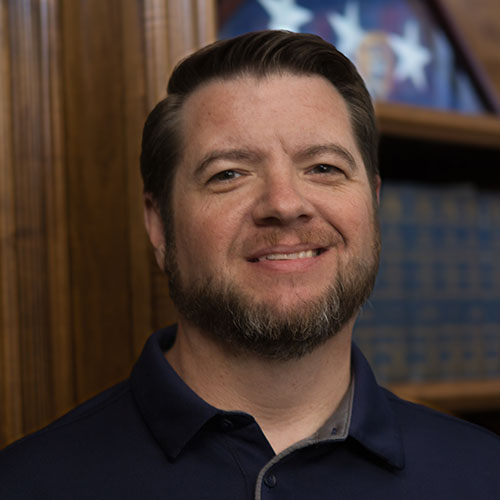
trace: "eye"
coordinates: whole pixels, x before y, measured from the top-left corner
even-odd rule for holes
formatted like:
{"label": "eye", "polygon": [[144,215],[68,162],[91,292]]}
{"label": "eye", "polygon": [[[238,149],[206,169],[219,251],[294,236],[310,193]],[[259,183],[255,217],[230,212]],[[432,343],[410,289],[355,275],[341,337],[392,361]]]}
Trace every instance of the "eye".
{"label": "eye", "polygon": [[321,164],[316,165],[309,170],[309,173],[316,174],[342,174],[343,172],[341,169],[335,166],[328,164],[323,163]]}
{"label": "eye", "polygon": [[242,175],[238,172],[234,170],[228,169],[229,170],[224,170],[214,175],[210,178],[208,182],[225,182],[233,180],[241,176]]}

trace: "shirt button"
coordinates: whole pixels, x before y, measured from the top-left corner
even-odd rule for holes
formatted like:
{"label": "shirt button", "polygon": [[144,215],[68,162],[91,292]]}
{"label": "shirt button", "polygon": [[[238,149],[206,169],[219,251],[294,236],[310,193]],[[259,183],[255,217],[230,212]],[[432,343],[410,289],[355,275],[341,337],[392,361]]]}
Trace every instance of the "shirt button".
{"label": "shirt button", "polygon": [[265,476],[264,481],[267,487],[268,486],[270,488],[274,488],[277,484],[277,480],[275,475],[273,474],[269,474]]}
{"label": "shirt button", "polygon": [[223,431],[229,431],[233,429],[233,422],[228,418],[224,418],[223,420],[222,418],[221,424],[220,424]]}
{"label": "shirt button", "polygon": [[337,428],[333,428],[331,432],[332,435],[336,435],[337,433]]}

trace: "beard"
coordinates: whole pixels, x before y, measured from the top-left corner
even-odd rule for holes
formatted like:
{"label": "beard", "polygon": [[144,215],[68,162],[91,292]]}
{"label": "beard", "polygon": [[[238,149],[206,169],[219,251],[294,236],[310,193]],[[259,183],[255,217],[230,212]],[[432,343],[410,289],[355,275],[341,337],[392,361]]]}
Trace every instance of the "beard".
{"label": "beard", "polygon": [[174,241],[169,243],[165,257],[165,269],[169,278],[170,295],[181,316],[207,334],[215,341],[236,355],[253,355],[264,359],[282,361],[298,359],[311,352],[341,331],[348,322],[355,317],[372,292],[378,269],[380,249],[380,233],[378,222],[374,216],[372,244],[367,256],[350,257],[339,269],[326,289],[315,298],[307,300],[286,310],[279,307],[279,299],[271,303],[258,302],[236,283],[219,275],[207,275],[188,285],[184,284],[177,263]]}

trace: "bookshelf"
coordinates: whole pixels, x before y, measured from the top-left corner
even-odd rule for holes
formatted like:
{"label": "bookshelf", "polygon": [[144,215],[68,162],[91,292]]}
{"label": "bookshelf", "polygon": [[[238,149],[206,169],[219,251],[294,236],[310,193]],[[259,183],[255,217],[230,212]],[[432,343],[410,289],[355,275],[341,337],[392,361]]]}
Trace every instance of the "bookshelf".
{"label": "bookshelf", "polygon": [[[500,117],[493,115],[467,115],[437,111],[400,104],[380,103],[375,106],[381,136],[380,153],[382,179],[437,184],[464,182],[471,183],[482,189],[498,191],[500,197]],[[484,379],[430,380],[389,384],[389,389],[402,398],[429,406],[471,420],[500,433],[500,378]]]}
{"label": "bookshelf", "polygon": [[[380,167],[383,182],[396,181],[411,185],[423,184],[439,191],[433,198],[442,198],[447,209],[457,209],[465,196],[459,199],[453,192],[445,197],[440,192],[461,185],[472,186],[471,205],[486,193],[495,196],[500,189],[500,119],[492,115],[465,115],[452,112],[439,111],[401,104],[384,102],[375,105],[381,135],[380,152]],[[480,7],[472,12],[459,2],[444,0],[437,2],[427,2],[431,16],[444,31],[489,109],[499,109],[490,82],[479,66],[479,62],[485,62],[489,77],[499,76],[497,32],[490,24],[492,19],[498,19],[498,3],[481,0]],[[451,412],[500,410],[498,402],[500,391],[500,372],[497,380],[447,381],[454,376],[462,379],[474,372],[449,374],[445,369],[438,375],[429,375],[429,379],[443,377],[447,382],[423,382],[399,384],[393,388],[401,395]],[[406,363],[403,343],[398,338],[404,326],[398,318],[391,331],[375,328],[373,323],[364,331],[368,334],[355,340],[369,339],[365,346],[375,359],[377,354],[387,354],[384,347],[378,350],[369,343],[376,331],[387,345],[392,341],[392,349],[402,348],[396,357],[400,367]],[[225,24],[240,2],[220,0],[217,4],[217,18],[219,27]],[[461,227],[462,220],[453,226],[446,213],[442,218],[452,234],[470,231],[474,223]],[[461,325],[458,313],[453,321],[461,327],[461,336],[472,336],[479,332],[472,321]],[[438,246],[441,260],[448,260],[448,247],[453,250],[459,246],[450,244],[454,237],[449,236],[447,245]],[[388,303],[398,291],[404,294],[408,291],[398,282],[383,298]],[[415,268],[429,270],[431,266],[430,259],[423,263],[413,256]],[[469,51],[461,32],[462,27],[467,31],[469,41],[473,42],[474,53]],[[408,370],[409,379],[426,380],[426,375]],[[429,238],[442,228],[432,227],[425,236]],[[401,218],[396,223],[411,225],[416,221]],[[404,264],[406,248],[402,245],[400,253],[405,255],[397,261]],[[449,279],[446,299],[453,300]],[[434,291],[424,299],[433,300],[440,292]],[[476,256],[467,254],[467,262],[477,262]],[[470,297],[462,294],[460,308]],[[428,334],[423,340],[427,341],[436,339]],[[484,37],[484,33],[489,26],[490,37]],[[404,380],[401,369],[397,380]],[[421,194],[416,199],[428,202]],[[397,317],[388,311],[387,317]],[[365,317],[369,317],[370,311],[364,311]],[[446,270],[450,275],[452,264]],[[465,263],[460,260],[461,271]],[[392,280],[389,288],[398,280]],[[433,365],[439,356],[434,356]],[[410,289],[409,296],[416,290]],[[480,282],[479,277],[473,284]]]}

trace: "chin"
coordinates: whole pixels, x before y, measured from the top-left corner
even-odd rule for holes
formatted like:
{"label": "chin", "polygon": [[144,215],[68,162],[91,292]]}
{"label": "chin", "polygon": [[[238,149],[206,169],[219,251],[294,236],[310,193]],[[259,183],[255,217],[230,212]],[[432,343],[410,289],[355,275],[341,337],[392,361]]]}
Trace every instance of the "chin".
{"label": "chin", "polygon": [[258,301],[259,305],[267,308],[277,314],[288,314],[293,313],[295,314],[301,310],[309,310],[312,305],[317,303],[326,294],[322,293],[318,293],[316,289],[314,294],[298,290],[287,290],[282,292],[276,291],[265,298]]}

